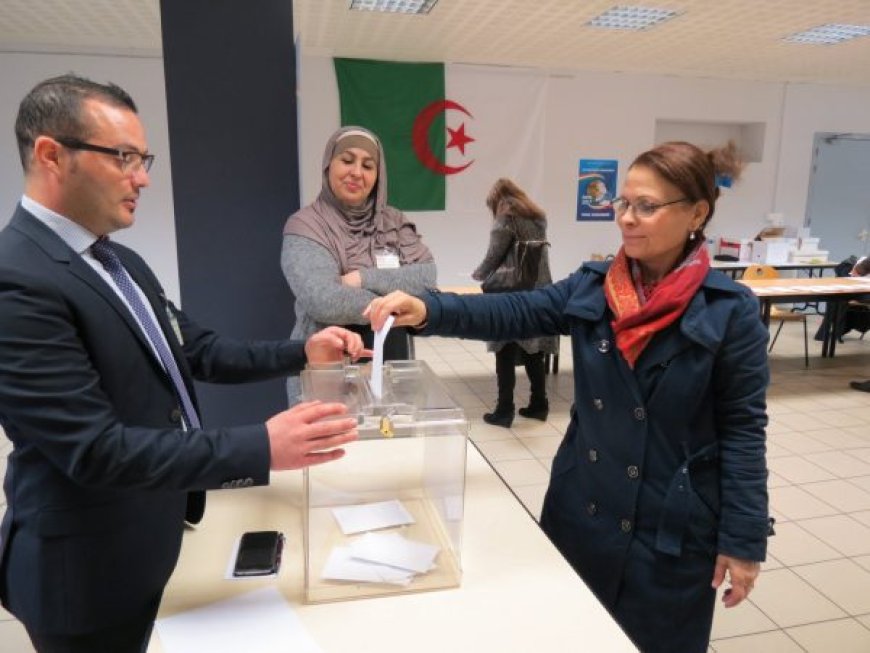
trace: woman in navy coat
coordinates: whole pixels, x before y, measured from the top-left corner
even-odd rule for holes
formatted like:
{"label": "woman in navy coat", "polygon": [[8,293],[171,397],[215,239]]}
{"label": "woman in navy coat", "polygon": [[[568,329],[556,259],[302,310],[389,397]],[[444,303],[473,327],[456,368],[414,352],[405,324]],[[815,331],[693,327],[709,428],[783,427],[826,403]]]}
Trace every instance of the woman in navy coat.
{"label": "woman in navy coat", "polygon": [[727,576],[731,584],[721,597],[727,608],[739,604],[751,591],[765,556],[769,528],[765,444],[768,334],[759,318],[758,305],[749,290],[710,268],[703,235],[719,194],[716,177],[740,173],[731,146],[707,154],[689,143],[665,143],[638,156],[628,170],[621,196],[613,202],[623,244],[613,263],[586,263],[568,278],[547,287],[526,292],[476,296],[430,293],[419,299],[398,292],[375,300],[366,311],[377,329],[392,312],[397,324],[417,326],[423,335],[453,335],[473,339],[506,340],[556,334],[572,337],[575,394],[569,428],[554,460],[541,520],[541,527],[642,651],[701,653],[707,650],[717,590]]}

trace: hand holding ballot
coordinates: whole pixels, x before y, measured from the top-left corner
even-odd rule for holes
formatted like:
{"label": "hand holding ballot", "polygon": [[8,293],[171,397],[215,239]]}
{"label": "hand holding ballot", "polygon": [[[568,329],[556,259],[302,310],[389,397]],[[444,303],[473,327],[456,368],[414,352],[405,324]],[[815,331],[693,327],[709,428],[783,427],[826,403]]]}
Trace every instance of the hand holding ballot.
{"label": "hand holding ballot", "polygon": [[385,296],[374,299],[363,311],[363,315],[370,320],[373,330],[377,331],[382,327],[390,315],[395,316],[394,326],[408,326],[421,328],[425,324],[427,317],[427,310],[423,300],[400,291],[395,291]]}

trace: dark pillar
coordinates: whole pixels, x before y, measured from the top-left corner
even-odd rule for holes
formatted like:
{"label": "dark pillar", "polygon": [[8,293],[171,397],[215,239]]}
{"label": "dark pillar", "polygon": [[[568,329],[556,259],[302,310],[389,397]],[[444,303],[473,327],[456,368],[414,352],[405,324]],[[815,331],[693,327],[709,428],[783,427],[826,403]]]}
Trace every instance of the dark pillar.
{"label": "dark pillar", "polygon": [[[162,34],[181,294],[184,310],[198,322],[228,336],[246,339],[288,338],[293,324],[292,298],[279,264],[282,227],[287,217],[299,207],[296,99],[296,69],[291,0],[161,0]],[[229,387],[200,384],[197,389],[206,425],[230,425],[262,420],[286,406],[283,379]]]}

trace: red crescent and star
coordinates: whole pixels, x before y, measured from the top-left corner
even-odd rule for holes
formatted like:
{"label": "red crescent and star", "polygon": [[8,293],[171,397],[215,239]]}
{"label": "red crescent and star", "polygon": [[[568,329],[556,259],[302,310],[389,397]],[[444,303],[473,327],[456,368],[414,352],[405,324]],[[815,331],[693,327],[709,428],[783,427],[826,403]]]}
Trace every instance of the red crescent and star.
{"label": "red crescent and star", "polygon": [[[461,172],[470,166],[474,161],[470,161],[460,166],[451,166],[439,160],[432,150],[428,138],[429,130],[432,123],[439,114],[451,109],[460,111],[468,116],[474,118],[463,106],[451,100],[444,99],[433,102],[423,108],[415,119],[412,130],[412,146],[418,158],[425,167],[441,175],[449,175]],[[446,147],[447,149],[455,147],[464,155],[466,145],[476,140],[465,133],[465,123],[461,123],[458,129],[447,128],[450,137]]]}

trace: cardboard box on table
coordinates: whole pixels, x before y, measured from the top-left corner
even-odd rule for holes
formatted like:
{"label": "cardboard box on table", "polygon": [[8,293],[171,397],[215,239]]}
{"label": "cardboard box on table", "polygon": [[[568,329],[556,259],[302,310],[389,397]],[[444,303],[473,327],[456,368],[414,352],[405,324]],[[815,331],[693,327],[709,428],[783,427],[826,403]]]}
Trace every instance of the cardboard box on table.
{"label": "cardboard box on table", "polygon": [[[463,519],[468,422],[463,412],[448,395],[442,383],[424,361],[392,361],[383,365],[383,389],[381,398],[372,393],[371,366],[338,365],[306,370],[301,374],[303,399],[344,402],[359,421],[359,440],[345,446],[346,455],[339,460],[304,470],[304,497],[305,601],[312,603],[457,587],[461,579],[461,539]],[[336,513],[350,506],[367,506],[396,501],[412,516],[413,523],[374,530],[378,535],[399,535],[408,540],[439,548],[433,569],[415,575],[408,585],[378,582],[324,579],[324,569],[338,548],[344,552],[366,534],[343,532]]]}

